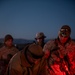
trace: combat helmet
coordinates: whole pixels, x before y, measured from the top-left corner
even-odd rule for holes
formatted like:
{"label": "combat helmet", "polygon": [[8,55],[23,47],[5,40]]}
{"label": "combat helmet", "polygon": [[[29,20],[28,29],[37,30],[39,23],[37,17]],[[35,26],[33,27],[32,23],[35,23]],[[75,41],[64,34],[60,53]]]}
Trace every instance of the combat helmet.
{"label": "combat helmet", "polygon": [[38,32],[35,37],[35,39],[42,38],[46,38],[46,37],[43,32]]}
{"label": "combat helmet", "polygon": [[6,36],[5,34],[4,41],[5,42],[10,39],[12,39],[13,42],[13,38],[12,35],[8,34]]}
{"label": "combat helmet", "polygon": [[59,35],[60,35],[64,37],[69,37],[71,33],[71,29],[68,25],[64,25],[60,28]]}

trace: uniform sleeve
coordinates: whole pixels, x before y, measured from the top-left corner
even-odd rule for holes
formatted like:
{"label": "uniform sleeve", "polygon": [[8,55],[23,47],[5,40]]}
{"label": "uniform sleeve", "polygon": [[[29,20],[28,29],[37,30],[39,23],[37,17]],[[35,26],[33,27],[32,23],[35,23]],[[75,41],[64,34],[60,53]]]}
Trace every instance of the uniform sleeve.
{"label": "uniform sleeve", "polygon": [[2,54],[3,56],[4,49],[0,48],[0,59],[2,59]]}
{"label": "uniform sleeve", "polygon": [[70,70],[71,74],[75,74],[75,51],[74,51],[72,53],[71,51],[68,55],[69,57],[70,66]]}
{"label": "uniform sleeve", "polygon": [[36,75],[46,75],[46,61],[43,56],[42,61],[43,62],[41,62],[39,70],[41,72],[37,72],[40,73]]}
{"label": "uniform sleeve", "polygon": [[20,73],[20,72],[16,70],[11,68],[10,70],[10,67],[8,67],[6,72],[5,75],[22,75],[22,73]]}
{"label": "uniform sleeve", "polygon": [[10,54],[14,55],[15,54],[20,51],[18,49],[14,47],[13,49],[12,47],[12,51],[11,49]]}
{"label": "uniform sleeve", "polygon": [[50,49],[55,48],[55,45],[53,39],[52,41],[48,41],[44,46],[43,51],[45,52],[47,50],[52,50]]}

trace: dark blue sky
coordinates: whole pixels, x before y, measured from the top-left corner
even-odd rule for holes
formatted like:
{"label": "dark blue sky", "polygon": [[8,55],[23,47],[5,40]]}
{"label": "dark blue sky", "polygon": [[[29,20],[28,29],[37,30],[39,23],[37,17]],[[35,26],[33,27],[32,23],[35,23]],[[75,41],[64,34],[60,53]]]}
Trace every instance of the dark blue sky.
{"label": "dark blue sky", "polygon": [[1,1],[0,2],[0,36],[1,38],[5,36],[5,35],[9,33],[10,34],[15,38],[22,38],[29,39],[33,39],[35,38],[35,34],[38,32],[44,32],[44,33],[47,37],[48,38],[56,38],[58,36],[58,32],[61,26],[65,24],[68,24],[71,28],[72,30],[71,37],[75,39],[75,1],[73,0],[3,0]]}

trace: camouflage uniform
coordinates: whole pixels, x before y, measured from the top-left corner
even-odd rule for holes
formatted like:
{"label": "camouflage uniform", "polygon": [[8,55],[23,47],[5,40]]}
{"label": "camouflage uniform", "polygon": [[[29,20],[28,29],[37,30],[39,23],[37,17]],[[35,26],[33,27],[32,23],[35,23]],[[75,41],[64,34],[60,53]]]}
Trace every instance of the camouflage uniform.
{"label": "camouflage uniform", "polygon": [[[48,41],[45,45],[43,49],[43,50],[45,53],[48,49],[50,53],[50,55],[47,59],[47,63],[46,67],[47,71],[48,74],[46,75],[75,75],[75,42],[71,40],[73,39],[70,38],[70,36],[64,45],[63,46],[59,40],[59,38],[58,38],[54,40]],[[66,33],[64,35],[63,31],[61,34],[63,37],[63,35],[66,36]],[[70,34],[69,32],[67,35],[69,36]],[[68,28],[70,27],[66,26],[64,27],[68,27]]]}
{"label": "camouflage uniform", "polygon": [[7,55],[9,54],[13,55],[19,51],[15,46],[13,46],[10,48],[6,47],[8,46],[2,46],[4,47],[0,48],[0,59],[7,59]]}
{"label": "camouflage uniform", "polygon": [[[14,47],[14,46],[9,49],[8,47],[4,46],[1,48],[0,49],[0,74],[3,75],[4,75],[6,68],[9,62],[9,59],[7,58],[10,58],[16,53],[19,51],[18,49]],[[11,55],[11,57],[8,57],[8,55]]]}
{"label": "camouflage uniform", "polygon": [[[45,72],[45,68],[44,70],[45,66],[45,61],[44,57],[40,58],[40,60],[38,64],[30,64],[28,59],[27,58],[26,52],[24,52],[28,49],[23,49],[23,50],[19,52],[12,58],[10,62],[7,70],[6,75],[46,75]],[[33,46],[34,50],[35,52],[36,50]],[[39,50],[37,47],[38,51],[39,51]],[[42,50],[41,49],[41,51],[42,51]],[[39,52],[39,54],[40,54],[40,53]]]}
{"label": "camouflage uniform", "polygon": [[72,40],[70,36],[71,32],[71,28],[67,25],[63,25],[60,29],[59,34],[58,32],[58,37],[54,40],[52,40],[46,43],[43,50],[45,53],[48,51],[50,52],[49,57],[47,59],[47,70],[50,75],[75,75],[75,42],[73,41]]}

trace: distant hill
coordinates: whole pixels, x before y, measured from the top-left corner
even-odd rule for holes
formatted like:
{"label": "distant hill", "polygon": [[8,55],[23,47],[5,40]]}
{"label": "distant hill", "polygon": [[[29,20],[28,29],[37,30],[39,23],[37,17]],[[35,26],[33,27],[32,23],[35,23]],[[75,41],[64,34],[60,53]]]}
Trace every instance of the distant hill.
{"label": "distant hill", "polygon": [[14,39],[13,43],[14,42],[16,44],[20,44],[31,43],[33,42],[33,40],[21,39]]}
{"label": "distant hill", "polygon": [[[25,46],[26,45],[34,42],[33,41],[33,40],[20,39],[14,39],[13,42],[16,47],[20,50],[22,50]],[[4,46],[3,45],[4,39],[2,38],[0,38],[0,47]]]}
{"label": "distant hill", "polygon": [[3,38],[0,38],[0,43],[3,43]]}
{"label": "distant hill", "polygon": [[[33,40],[21,39],[14,39],[13,43],[16,44],[20,44],[31,43],[33,42]],[[3,43],[4,42],[3,38],[0,38],[0,43]]]}
{"label": "distant hill", "polygon": [[[34,42],[36,40],[32,40],[22,39],[14,39],[13,43],[16,44],[25,44]],[[0,43],[3,43],[4,42],[2,37],[1,39],[0,37]],[[45,39],[45,43],[46,42],[50,40],[52,39]],[[75,39],[73,39],[74,40],[75,42]]]}
{"label": "distant hill", "polygon": [[[14,41],[13,42],[16,47],[20,50],[21,50],[28,44],[35,42],[35,40],[31,40],[23,39],[14,39]],[[3,42],[4,42],[2,37],[1,39],[0,37],[0,47],[2,47]],[[45,43],[49,41],[50,40],[52,39],[45,39]],[[75,39],[73,39],[74,40],[75,42]]]}

